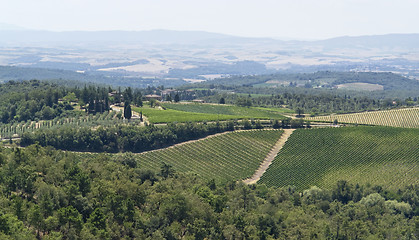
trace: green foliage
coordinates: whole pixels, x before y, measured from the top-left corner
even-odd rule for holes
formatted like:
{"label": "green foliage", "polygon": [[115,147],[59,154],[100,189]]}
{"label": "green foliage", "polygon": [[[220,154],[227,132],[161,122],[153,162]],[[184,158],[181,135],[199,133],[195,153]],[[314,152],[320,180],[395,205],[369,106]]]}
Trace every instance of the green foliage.
{"label": "green foliage", "polygon": [[156,108],[148,108],[145,107],[141,108],[133,108],[134,111],[138,112],[142,112],[147,118],[149,122],[154,123],[162,123],[185,122],[196,122],[211,121],[215,121],[230,120],[239,118],[238,116],[230,115],[223,115],[199,113],[181,111],[170,109],[165,110]]}
{"label": "green foliage", "polygon": [[166,103],[162,105],[168,110],[173,110],[180,111],[190,116],[192,120],[194,115],[189,113],[201,113],[202,118],[206,117],[211,118],[206,120],[211,120],[218,117],[218,120],[229,119],[252,119],[282,119],[286,118],[282,114],[282,110],[280,109],[255,108],[251,107],[243,107],[228,105],[204,104],[170,104]]}
{"label": "green foliage", "polygon": [[37,143],[43,146],[52,146],[58,149],[67,150],[83,151],[102,152],[115,152],[122,151],[141,152],[169,146],[178,143],[202,137],[221,132],[234,130],[234,124],[228,122],[220,124],[219,122],[207,124],[190,123],[182,124],[172,124],[158,127],[151,125],[144,127],[136,125],[127,125],[111,126],[106,128],[100,127],[93,129],[89,127],[73,128],[69,126],[63,126],[58,128],[46,129],[41,129],[34,132],[25,132],[22,136],[20,142],[21,146],[26,146]]}
{"label": "green foliage", "polygon": [[[1,149],[1,154],[5,156],[4,163],[0,168],[0,239],[155,239],[233,239],[240,236],[244,239],[308,239],[312,238],[325,239],[382,239],[389,236],[399,239],[417,239],[419,189],[419,185],[411,185],[393,191],[375,186],[357,185],[342,181],[332,186],[330,190],[314,187],[298,193],[293,187],[277,188],[268,188],[264,185],[246,185],[237,181],[238,177],[224,185],[217,180],[202,180],[199,175],[185,174],[180,171],[161,177],[152,172],[144,170],[141,160],[136,167],[128,166],[118,158],[102,154],[79,154],[54,150],[37,146],[31,146],[18,153],[12,149]],[[19,171],[15,171],[16,167],[26,169],[33,178],[28,178],[34,189],[28,189],[18,184],[16,189],[12,191],[7,190],[5,178],[18,179]],[[276,134],[280,131],[259,131],[249,141],[253,143],[266,139],[268,133]],[[90,185],[84,198],[82,189],[77,186],[81,176],[85,176]],[[232,161],[230,171],[241,166],[246,166],[249,162]],[[207,165],[201,164],[202,173],[209,173],[204,168],[211,165],[211,161],[204,161]],[[23,208],[23,215],[19,216],[15,215],[18,204]],[[230,133],[233,134],[250,134],[255,131]],[[215,170],[213,177],[219,173]]]}
{"label": "green foliage", "polygon": [[386,186],[388,188],[396,190],[402,186],[419,182],[419,174],[418,161],[419,149],[417,144],[419,140],[419,129],[407,129],[384,127],[348,127],[344,128],[328,128],[304,130],[296,130],[290,137],[260,181],[270,186],[285,186],[292,185],[300,189],[304,189],[314,185],[321,187],[329,188],[339,180],[343,179],[353,183],[368,183]]}
{"label": "green foliage", "polygon": [[239,106],[244,107],[248,107],[252,106],[252,102],[250,98],[239,97],[236,101],[236,105]]}
{"label": "green foliage", "polygon": [[124,107],[124,118],[129,120],[129,118],[130,120],[132,116],[132,112],[130,102],[125,102]]}
{"label": "green foliage", "polygon": [[177,92],[174,98],[174,102],[176,103],[180,101],[180,97],[178,93]]}

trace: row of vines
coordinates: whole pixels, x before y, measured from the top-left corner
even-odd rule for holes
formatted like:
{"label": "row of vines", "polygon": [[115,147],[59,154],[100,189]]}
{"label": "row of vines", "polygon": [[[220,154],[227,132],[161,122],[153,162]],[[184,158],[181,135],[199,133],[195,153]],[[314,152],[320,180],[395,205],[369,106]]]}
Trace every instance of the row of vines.
{"label": "row of vines", "polygon": [[144,169],[158,170],[163,162],[173,167],[175,171],[182,172],[190,172],[198,175],[206,179],[214,179],[220,182],[242,179],[249,177],[254,173],[271,149],[281,136],[282,130],[252,130],[250,131],[238,131],[214,136],[197,141],[191,142],[160,150],[157,150],[136,155],[139,163]]}
{"label": "row of vines", "polygon": [[119,123],[123,123],[123,120],[117,117],[117,112],[112,111],[94,115],[89,115],[66,118],[57,118],[52,120],[36,121],[31,121],[9,124],[0,124],[0,139],[5,139],[17,137],[21,136],[24,132],[32,132],[38,129],[51,129],[59,127],[64,125],[68,125],[78,127],[82,127],[113,126]]}
{"label": "row of vines", "polygon": [[294,186],[298,189],[306,189],[314,185],[319,187],[330,188],[339,180],[346,180],[353,183],[380,185],[396,190],[410,184],[419,184],[419,129],[406,129],[386,127],[373,127],[360,126],[356,127],[312,129],[299,129],[293,133],[272,163],[259,182],[271,186]]}
{"label": "row of vines", "polygon": [[314,121],[331,122],[336,120],[340,123],[364,124],[371,125],[376,125],[397,127],[410,128],[419,128],[419,108],[406,108],[404,109],[399,109],[380,111],[366,112],[350,114],[344,114],[324,116],[312,117],[306,118],[306,120]]}

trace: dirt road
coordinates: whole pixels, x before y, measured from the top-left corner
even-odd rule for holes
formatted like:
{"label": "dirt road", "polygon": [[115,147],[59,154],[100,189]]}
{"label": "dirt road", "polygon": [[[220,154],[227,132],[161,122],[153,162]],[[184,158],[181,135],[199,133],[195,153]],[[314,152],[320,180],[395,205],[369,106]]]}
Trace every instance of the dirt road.
{"label": "dirt road", "polygon": [[249,184],[255,184],[265,172],[269,167],[273,160],[276,156],[295,129],[284,129],[284,133],[271,150],[252,177],[247,179],[243,180],[244,183]]}

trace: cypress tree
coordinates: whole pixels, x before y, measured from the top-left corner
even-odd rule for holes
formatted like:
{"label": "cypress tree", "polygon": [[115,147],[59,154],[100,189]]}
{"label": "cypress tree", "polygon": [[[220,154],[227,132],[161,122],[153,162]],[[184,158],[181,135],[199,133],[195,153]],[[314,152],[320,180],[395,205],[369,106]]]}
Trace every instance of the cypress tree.
{"label": "cypress tree", "polygon": [[130,103],[129,102],[125,102],[124,107],[124,118],[129,119],[132,117],[132,111],[130,105]]}

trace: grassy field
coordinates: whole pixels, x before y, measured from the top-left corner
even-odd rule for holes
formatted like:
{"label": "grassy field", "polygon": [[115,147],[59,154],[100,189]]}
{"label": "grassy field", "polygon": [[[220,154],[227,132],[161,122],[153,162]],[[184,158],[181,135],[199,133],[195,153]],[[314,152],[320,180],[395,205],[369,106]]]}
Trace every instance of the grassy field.
{"label": "grassy field", "polygon": [[206,179],[214,179],[219,182],[244,179],[252,175],[280,137],[283,131],[279,130],[253,130],[247,131],[233,132],[212,137],[160,150],[153,151],[135,155],[141,168],[159,171],[163,162],[172,165],[176,172],[187,172],[194,173]]}
{"label": "grassy field", "polygon": [[201,113],[189,112],[181,111],[170,109],[162,110],[164,109],[145,107],[140,108],[138,107],[133,107],[132,110],[138,112],[142,112],[147,118],[149,122],[154,123],[159,123],[182,122],[189,122],[187,121],[195,122],[225,120],[240,119],[240,117],[232,115]]}
{"label": "grassy field", "polygon": [[299,129],[293,133],[272,163],[259,182],[271,186],[283,186],[294,185],[300,190],[315,186],[327,188],[334,186],[338,180],[346,180],[352,183],[368,184],[385,186],[395,190],[405,185],[412,184],[419,184],[419,129],[408,129],[385,127],[375,127],[360,126],[356,127],[311,129]]}
{"label": "grassy field", "polygon": [[232,105],[210,104],[196,104],[198,103],[184,104],[164,103],[163,106],[167,109],[177,110],[180,111],[198,113],[214,114],[221,115],[231,115],[242,118],[248,118],[281,119],[285,118],[280,114],[291,110],[286,109],[276,108],[247,107],[241,107]]}
{"label": "grassy field", "polygon": [[284,119],[285,117],[281,114],[290,110],[267,108],[243,107],[228,105],[207,104],[189,103],[181,103],[177,104],[171,103],[164,103],[163,106],[166,109],[152,108],[146,106],[139,108],[134,107],[133,110],[137,112],[142,111],[151,123],[183,122],[192,121],[198,122],[201,121],[209,121],[239,119]]}
{"label": "grassy field", "polygon": [[306,118],[304,119],[312,121],[333,122],[336,118],[339,123],[348,123],[361,124],[376,125],[397,127],[412,128],[419,128],[419,108],[405,108],[403,109],[399,109],[379,111],[366,112],[350,114],[342,114],[325,116],[311,117]]}

